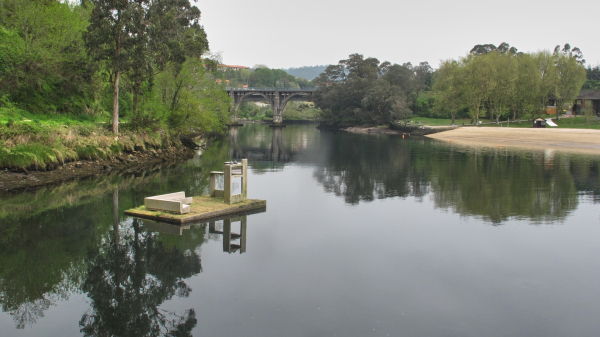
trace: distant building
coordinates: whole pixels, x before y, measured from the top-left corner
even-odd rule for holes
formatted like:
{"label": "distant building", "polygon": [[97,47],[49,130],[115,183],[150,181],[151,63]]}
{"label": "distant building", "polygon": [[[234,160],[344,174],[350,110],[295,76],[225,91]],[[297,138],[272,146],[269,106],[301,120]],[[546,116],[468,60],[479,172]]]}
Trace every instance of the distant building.
{"label": "distant building", "polygon": [[237,71],[243,69],[250,69],[249,67],[237,65],[227,65],[222,64],[218,65],[218,67],[219,70],[224,70],[231,69],[235,71]]}
{"label": "distant building", "polygon": [[592,108],[595,113],[598,114],[600,113],[600,90],[581,90],[579,94],[576,99],[576,103],[575,106],[579,106],[576,108],[580,109],[584,107],[587,100],[590,100],[592,104]]}

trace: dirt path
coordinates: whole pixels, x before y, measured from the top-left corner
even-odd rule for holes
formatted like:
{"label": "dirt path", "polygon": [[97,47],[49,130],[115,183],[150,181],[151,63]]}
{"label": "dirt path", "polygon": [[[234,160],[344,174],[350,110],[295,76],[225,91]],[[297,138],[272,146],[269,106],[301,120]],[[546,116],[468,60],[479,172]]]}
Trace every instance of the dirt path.
{"label": "dirt path", "polygon": [[499,128],[477,127],[462,127],[457,129],[433,134],[426,136],[443,141],[451,141],[457,144],[476,146],[505,147],[532,149],[550,149],[560,151],[572,152],[590,154],[600,154],[600,130],[582,129],[563,129],[541,128]]}

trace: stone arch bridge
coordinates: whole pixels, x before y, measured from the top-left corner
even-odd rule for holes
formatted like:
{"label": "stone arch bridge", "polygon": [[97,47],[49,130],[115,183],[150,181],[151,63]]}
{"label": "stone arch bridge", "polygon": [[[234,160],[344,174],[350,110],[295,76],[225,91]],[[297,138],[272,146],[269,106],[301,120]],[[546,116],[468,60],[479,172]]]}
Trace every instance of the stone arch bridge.
{"label": "stone arch bridge", "polygon": [[285,106],[289,101],[311,101],[313,93],[316,89],[300,89],[278,88],[226,88],[228,95],[234,99],[230,110],[236,112],[242,102],[265,101],[270,104],[273,110],[273,124],[281,124],[283,121],[282,113]]}

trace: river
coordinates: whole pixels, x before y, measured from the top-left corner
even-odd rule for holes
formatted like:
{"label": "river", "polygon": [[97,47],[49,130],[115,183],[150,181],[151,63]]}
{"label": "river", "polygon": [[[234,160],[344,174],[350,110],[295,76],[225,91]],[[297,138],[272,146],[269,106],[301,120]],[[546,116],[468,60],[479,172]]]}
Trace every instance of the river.
{"label": "river", "polygon": [[[264,125],[249,125],[229,130],[229,136],[210,145],[203,153],[188,161],[121,175],[97,177],[0,197],[0,336],[143,336],[147,335],[202,336],[597,336],[600,329],[600,244],[600,202],[599,157],[552,152],[466,147],[424,138],[322,132],[309,125],[291,125],[285,128],[270,128]],[[183,227],[161,224],[124,216],[123,211],[141,204],[145,196],[180,191],[197,196],[208,193],[209,171],[222,169],[223,161],[249,158],[248,197],[267,200],[266,212]]]}

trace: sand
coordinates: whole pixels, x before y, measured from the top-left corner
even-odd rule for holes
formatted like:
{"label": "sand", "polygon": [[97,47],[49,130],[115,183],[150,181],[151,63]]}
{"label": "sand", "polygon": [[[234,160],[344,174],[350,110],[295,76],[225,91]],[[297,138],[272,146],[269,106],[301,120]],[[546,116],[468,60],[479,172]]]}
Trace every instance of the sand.
{"label": "sand", "polygon": [[588,129],[571,129],[563,128],[559,129],[545,128],[508,128],[470,127],[461,127],[454,130],[446,131],[426,136],[427,137],[449,142],[451,139],[454,144],[476,146],[517,148],[528,149],[552,150],[588,154],[600,154],[600,130]]}

